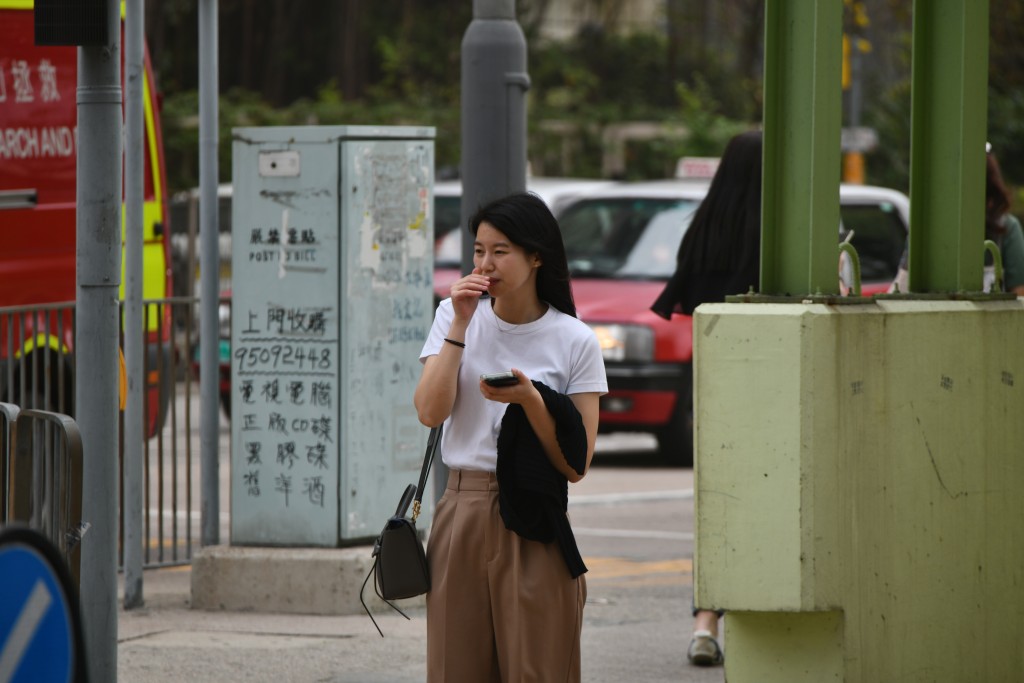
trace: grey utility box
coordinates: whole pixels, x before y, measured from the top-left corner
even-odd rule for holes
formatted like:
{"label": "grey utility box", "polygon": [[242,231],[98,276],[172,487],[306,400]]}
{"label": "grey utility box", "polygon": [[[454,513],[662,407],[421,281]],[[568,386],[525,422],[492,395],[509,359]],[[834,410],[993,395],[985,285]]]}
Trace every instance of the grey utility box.
{"label": "grey utility box", "polygon": [[[374,538],[393,511],[405,486],[416,481],[428,432],[417,420],[411,398],[421,370],[418,356],[432,321],[434,128],[414,127],[318,126],[302,127],[237,128],[233,132],[231,396],[231,544],[334,547]],[[421,529],[429,523],[430,503],[425,500]]]}

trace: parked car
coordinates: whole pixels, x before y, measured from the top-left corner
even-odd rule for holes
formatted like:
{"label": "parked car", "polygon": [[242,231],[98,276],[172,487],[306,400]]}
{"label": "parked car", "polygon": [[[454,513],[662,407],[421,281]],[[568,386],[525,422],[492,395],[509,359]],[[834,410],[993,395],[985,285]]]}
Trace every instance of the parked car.
{"label": "parked car", "polygon": [[[603,349],[610,390],[601,400],[601,431],[643,431],[656,436],[662,456],[683,466],[692,466],[692,319],[682,314],[667,322],[648,309],[675,270],[677,249],[698,205],[706,193],[709,181],[672,180],[615,184],[569,202],[559,213],[579,317],[594,329]],[[841,235],[853,230],[852,242],[860,255],[864,295],[885,291],[895,275],[909,226],[909,201],[904,194],[884,188],[843,184],[840,189]]]}

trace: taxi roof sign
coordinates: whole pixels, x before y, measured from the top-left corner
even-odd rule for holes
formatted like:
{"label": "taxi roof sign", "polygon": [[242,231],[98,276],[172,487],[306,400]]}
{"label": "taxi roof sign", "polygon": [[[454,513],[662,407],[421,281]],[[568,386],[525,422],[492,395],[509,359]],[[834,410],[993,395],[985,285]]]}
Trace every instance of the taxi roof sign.
{"label": "taxi roof sign", "polygon": [[720,160],[718,157],[682,157],[677,161],[675,177],[681,179],[711,179],[717,170]]}

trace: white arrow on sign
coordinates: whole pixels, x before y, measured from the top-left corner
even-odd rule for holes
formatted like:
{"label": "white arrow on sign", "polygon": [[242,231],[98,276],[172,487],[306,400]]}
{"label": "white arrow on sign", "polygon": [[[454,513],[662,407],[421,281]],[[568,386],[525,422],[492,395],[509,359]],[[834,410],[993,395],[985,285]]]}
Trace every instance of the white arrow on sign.
{"label": "white arrow on sign", "polygon": [[0,655],[0,683],[10,683],[35,633],[43,619],[53,600],[52,595],[42,580],[37,580],[29,597],[10,633]]}

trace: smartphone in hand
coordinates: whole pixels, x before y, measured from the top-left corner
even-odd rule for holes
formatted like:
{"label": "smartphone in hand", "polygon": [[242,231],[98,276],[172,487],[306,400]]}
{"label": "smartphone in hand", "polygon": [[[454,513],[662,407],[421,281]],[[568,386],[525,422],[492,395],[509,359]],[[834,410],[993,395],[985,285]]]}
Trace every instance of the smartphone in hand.
{"label": "smartphone in hand", "polygon": [[518,378],[510,371],[488,374],[481,375],[481,380],[490,386],[495,387],[511,386],[518,383]]}

